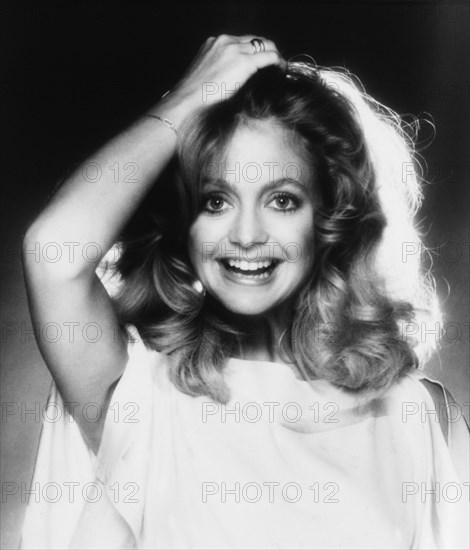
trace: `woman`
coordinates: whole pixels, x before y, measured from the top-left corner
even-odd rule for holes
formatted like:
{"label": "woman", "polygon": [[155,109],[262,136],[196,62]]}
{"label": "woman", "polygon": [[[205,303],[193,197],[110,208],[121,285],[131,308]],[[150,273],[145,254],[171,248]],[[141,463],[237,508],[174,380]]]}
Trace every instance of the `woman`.
{"label": "woman", "polygon": [[[421,198],[418,181],[413,170],[412,145],[395,116],[362,93],[347,75],[301,62],[286,63],[272,41],[250,36],[209,37],[183,78],[156,106],[74,171],[26,234],[25,244],[59,242],[76,252],[53,263],[24,261],[32,316],[40,325],[51,322],[78,327],[75,337],[49,342],[38,333],[38,343],[54,380],[48,411],[37,460],[34,482],[57,491],[30,501],[23,533],[23,547],[203,548],[445,548],[466,547],[465,500],[440,494],[441,488],[465,491],[467,430],[464,421],[434,423],[427,410],[447,411],[450,395],[418,370],[434,346],[417,329],[438,319],[431,278],[419,272],[419,264],[403,257],[404,243],[421,243],[412,222]],[[104,254],[120,239],[122,246],[117,266],[120,277],[117,294],[108,293],[95,272]],[[155,224],[143,234],[122,236],[124,228],[154,185]],[[173,175],[180,202],[176,216],[164,188],[165,168]],[[117,183],[109,167],[134,168],[137,177]],[[59,421],[51,409],[64,411]]]}

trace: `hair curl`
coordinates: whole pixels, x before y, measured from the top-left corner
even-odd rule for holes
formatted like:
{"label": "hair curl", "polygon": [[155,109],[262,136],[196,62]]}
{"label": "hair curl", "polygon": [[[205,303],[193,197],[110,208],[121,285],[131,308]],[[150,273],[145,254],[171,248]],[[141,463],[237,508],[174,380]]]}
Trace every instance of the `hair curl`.
{"label": "hair curl", "polygon": [[135,324],[148,347],[166,353],[171,359],[170,375],[175,386],[189,395],[206,395],[225,403],[230,397],[223,376],[226,359],[234,353],[244,332],[226,321],[215,299],[201,295],[186,249],[188,231],[200,208],[200,186],[206,165],[222,157],[237,126],[253,120],[271,120],[294,132],[300,147],[315,167],[318,202],[315,206],[315,266],[309,279],[299,291],[294,307],[292,322],[280,341],[282,350],[299,367],[306,379],[325,379],[342,388],[358,391],[383,392],[412,367],[422,366],[436,344],[421,341],[420,330],[409,329],[440,318],[431,274],[422,271],[417,257],[403,259],[404,242],[423,245],[414,221],[422,197],[412,136],[408,133],[409,128],[397,115],[368,96],[348,72],[318,67],[308,61],[289,62],[287,73],[274,66],[260,70],[229,99],[200,110],[185,126],[178,154],[162,178],[169,182],[169,199],[159,187],[168,211],[159,213],[151,199],[145,206],[152,213],[148,226],[121,240],[122,251],[116,265],[121,287],[114,298],[121,322]]}

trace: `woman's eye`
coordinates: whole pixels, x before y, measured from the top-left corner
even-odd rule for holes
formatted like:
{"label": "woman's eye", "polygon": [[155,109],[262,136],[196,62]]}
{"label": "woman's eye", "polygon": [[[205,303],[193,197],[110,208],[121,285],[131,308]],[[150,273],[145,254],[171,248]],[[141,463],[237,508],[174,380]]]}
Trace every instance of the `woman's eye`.
{"label": "woman's eye", "polygon": [[[221,214],[231,207],[224,197],[218,194],[211,194],[203,197],[201,202],[202,204],[202,209],[212,215],[216,215]],[[295,196],[288,193],[280,193],[271,200],[270,204],[274,204],[274,209],[283,213],[291,213],[299,208],[301,201]]]}
{"label": "woman's eye", "polygon": [[277,195],[272,202],[275,203],[275,209],[285,212],[290,212],[296,210],[300,205],[300,200],[296,197],[287,193],[283,193]]}
{"label": "woman's eye", "polygon": [[202,201],[203,209],[207,212],[214,214],[218,214],[222,213],[225,209],[223,207],[224,203],[226,203],[225,199],[219,195],[210,195],[203,197]]}

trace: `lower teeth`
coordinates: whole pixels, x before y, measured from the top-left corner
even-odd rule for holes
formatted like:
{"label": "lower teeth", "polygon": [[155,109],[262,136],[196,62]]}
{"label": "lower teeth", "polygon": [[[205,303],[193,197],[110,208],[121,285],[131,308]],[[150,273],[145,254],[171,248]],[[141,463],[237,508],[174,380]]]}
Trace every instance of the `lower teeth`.
{"label": "lower teeth", "polygon": [[266,279],[271,273],[274,269],[274,266],[270,267],[266,272],[259,274],[253,274],[253,275],[248,271],[244,273],[240,273],[239,271],[236,271],[229,266],[227,266],[227,269],[232,273],[237,276],[241,278],[243,277],[247,277],[257,279]]}
{"label": "lower teeth", "polygon": [[269,273],[264,273],[255,275],[251,275],[247,273],[246,274],[232,271],[234,274],[240,277],[248,277],[256,279],[264,279],[268,277],[269,275]]}

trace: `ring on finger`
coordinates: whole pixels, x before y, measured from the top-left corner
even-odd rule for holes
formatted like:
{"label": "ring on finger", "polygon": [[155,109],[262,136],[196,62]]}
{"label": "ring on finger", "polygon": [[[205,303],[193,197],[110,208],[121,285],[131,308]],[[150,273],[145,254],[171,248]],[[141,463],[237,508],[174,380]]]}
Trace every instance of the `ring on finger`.
{"label": "ring on finger", "polygon": [[250,42],[253,48],[253,52],[254,54],[264,52],[265,50],[265,46],[264,41],[258,38],[253,38]]}

